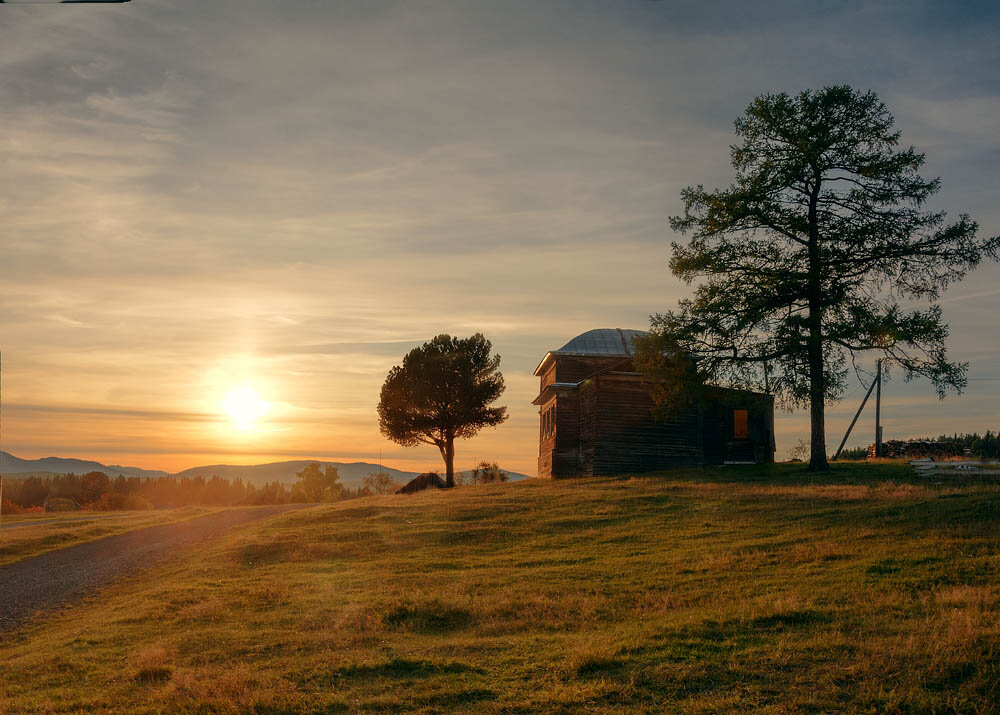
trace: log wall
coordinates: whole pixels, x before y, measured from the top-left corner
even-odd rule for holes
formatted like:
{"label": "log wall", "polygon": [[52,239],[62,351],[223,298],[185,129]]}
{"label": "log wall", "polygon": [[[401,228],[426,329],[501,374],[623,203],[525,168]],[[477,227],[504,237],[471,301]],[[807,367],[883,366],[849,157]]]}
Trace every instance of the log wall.
{"label": "log wall", "polygon": [[617,366],[628,365],[628,359],[620,356],[596,356],[588,357],[569,355],[556,355],[540,377],[542,389],[555,382],[564,383],[576,383],[584,380],[603,370]]}
{"label": "log wall", "polygon": [[681,409],[664,421],[656,421],[653,416],[653,403],[648,389],[638,375],[609,373],[596,378],[597,410],[593,474],[607,475],[631,472],[641,473],[680,466],[701,464],[702,456],[699,411],[696,407]]}
{"label": "log wall", "polygon": [[556,399],[557,407],[556,434],[553,447],[552,464],[552,476],[558,477],[567,476],[573,476],[579,473],[580,453],[580,424],[581,420],[579,390],[573,390],[559,393]]}

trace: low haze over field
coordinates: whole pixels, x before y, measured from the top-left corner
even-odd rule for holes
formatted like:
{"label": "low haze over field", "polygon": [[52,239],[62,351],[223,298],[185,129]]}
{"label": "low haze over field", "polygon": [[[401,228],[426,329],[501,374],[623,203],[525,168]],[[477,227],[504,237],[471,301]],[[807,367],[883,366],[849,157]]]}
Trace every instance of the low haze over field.
{"label": "low haze over field", "polygon": [[[681,212],[679,191],[688,184],[728,184],[732,122],[757,94],[843,83],[877,92],[894,114],[903,139],[928,155],[924,175],[942,177],[942,190],[928,208],[971,214],[987,236],[1000,233],[998,13],[993,3],[719,2],[655,2],[351,3],[136,0],[114,6],[5,5],[0,11],[0,117],[5,128],[0,177],[0,344],[3,355],[3,449],[25,459],[58,454],[174,472],[197,464],[262,462],[311,458],[376,461],[412,471],[441,467],[437,449],[404,449],[380,437],[375,409],[386,373],[407,351],[438,333],[485,333],[503,359],[509,422],[457,447],[460,470],[484,458],[533,475],[537,450],[536,365],[544,353],[592,327],[647,328],[649,314],[668,309],[691,290],[668,273],[669,216]],[[886,438],[994,429],[1000,390],[1000,341],[995,331],[1000,266],[988,263],[942,297],[953,359],[971,362],[967,394],[938,402],[929,383],[891,381],[882,396]],[[836,445],[864,390],[856,388],[827,414],[828,441]],[[808,433],[807,414],[777,415],[778,456]],[[870,439],[867,421],[860,423],[853,444]]]}

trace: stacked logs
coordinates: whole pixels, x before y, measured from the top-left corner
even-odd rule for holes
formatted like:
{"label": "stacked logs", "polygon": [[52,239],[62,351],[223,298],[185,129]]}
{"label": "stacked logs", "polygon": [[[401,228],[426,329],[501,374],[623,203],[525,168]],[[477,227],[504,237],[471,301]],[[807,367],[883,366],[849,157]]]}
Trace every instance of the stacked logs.
{"label": "stacked logs", "polygon": [[[957,442],[949,441],[907,440],[890,440],[882,443],[881,456],[885,458],[905,458],[912,459],[929,457],[935,459],[945,459],[966,456],[966,450],[963,445]],[[875,444],[869,444],[867,457],[871,459],[875,457]]]}

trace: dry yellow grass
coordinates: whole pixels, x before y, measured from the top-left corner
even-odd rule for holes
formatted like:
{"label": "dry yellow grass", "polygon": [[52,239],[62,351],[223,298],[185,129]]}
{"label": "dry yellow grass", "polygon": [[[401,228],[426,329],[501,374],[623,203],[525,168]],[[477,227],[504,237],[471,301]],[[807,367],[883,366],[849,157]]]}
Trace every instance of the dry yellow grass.
{"label": "dry yellow grass", "polygon": [[1000,659],[1000,501],[994,485],[974,484],[935,491],[895,466],[837,471],[823,482],[779,464],[775,468],[677,473],[662,477],[500,485],[354,501],[297,512],[254,525],[161,565],[90,600],[30,626],[0,647],[0,708],[6,712],[106,710],[129,712],[751,712],[997,712]]}

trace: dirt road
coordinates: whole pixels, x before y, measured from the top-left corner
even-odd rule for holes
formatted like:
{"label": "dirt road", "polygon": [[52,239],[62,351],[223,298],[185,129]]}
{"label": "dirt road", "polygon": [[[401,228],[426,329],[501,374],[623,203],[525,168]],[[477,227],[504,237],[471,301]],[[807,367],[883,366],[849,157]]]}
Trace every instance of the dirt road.
{"label": "dirt road", "polygon": [[216,536],[230,528],[305,506],[300,504],[227,510],[185,521],[155,526],[116,535],[28,558],[0,568],[0,634],[17,628],[36,612],[50,611],[136,570],[152,564],[161,558],[191,544]]}
{"label": "dirt road", "polygon": [[85,516],[67,518],[34,519],[16,522],[0,524],[0,530],[13,529],[44,525],[81,523],[97,519],[117,518],[121,518],[125,516],[131,516],[135,512],[126,512],[120,514],[116,513],[104,514],[88,514]]}

